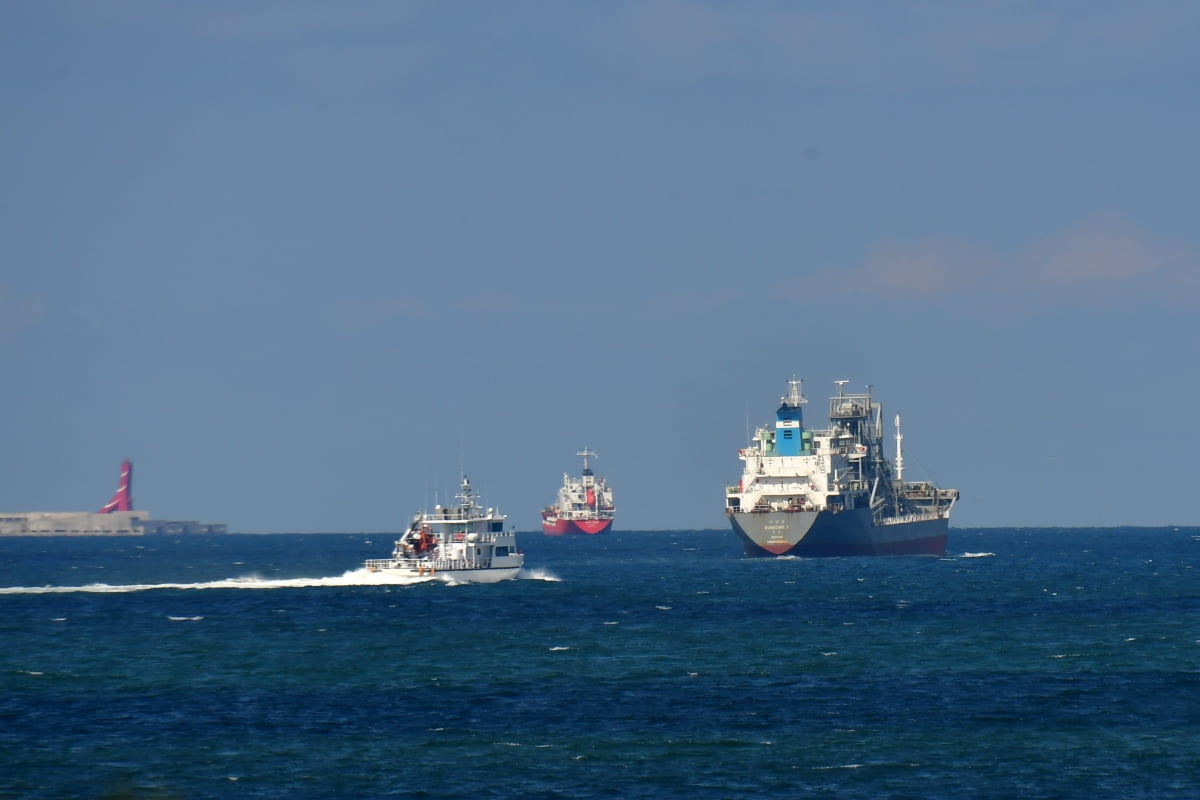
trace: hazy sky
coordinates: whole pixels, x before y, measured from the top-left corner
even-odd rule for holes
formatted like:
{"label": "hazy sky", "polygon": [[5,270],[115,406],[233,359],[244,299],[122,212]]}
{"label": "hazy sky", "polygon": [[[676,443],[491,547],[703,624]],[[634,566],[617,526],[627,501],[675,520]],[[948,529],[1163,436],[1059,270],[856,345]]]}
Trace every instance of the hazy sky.
{"label": "hazy sky", "polygon": [[531,530],[584,445],[615,489],[620,529],[723,528],[724,486],[739,477],[747,427],[769,422],[791,376],[805,378],[808,424],[822,423],[833,381],[846,378],[904,416],[906,475],[961,489],[952,526],[1195,524],[1200,287],[1200,3],[1152,2],[558,2],[46,2],[0,4],[0,403],[0,509],[97,510],[113,493],[122,457],[135,460],[135,503],[161,517],[226,522],[233,531],[388,531],[453,491],[461,468],[519,530]]}

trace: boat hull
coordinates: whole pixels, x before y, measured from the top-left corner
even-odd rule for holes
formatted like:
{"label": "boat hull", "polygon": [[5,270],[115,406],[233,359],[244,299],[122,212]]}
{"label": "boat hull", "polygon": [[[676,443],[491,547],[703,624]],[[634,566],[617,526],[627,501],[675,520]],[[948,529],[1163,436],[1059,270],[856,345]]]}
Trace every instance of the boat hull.
{"label": "boat hull", "polygon": [[885,525],[874,525],[869,510],[859,509],[835,513],[828,511],[751,513],[733,512],[728,515],[733,529],[738,535],[747,555],[768,557],[784,555],[814,557],[876,555],[927,555],[940,556],[945,554],[949,520],[943,517]]}
{"label": "boat hull", "polygon": [[544,534],[553,536],[564,535],[595,535],[604,533],[610,530],[613,522],[612,518],[604,519],[567,520],[559,518],[543,518],[542,525]]}
{"label": "boat hull", "polygon": [[439,570],[435,569],[416,569],[406,566],[396,567],[369,568],[372,573],[403,578],[432,578],[448,580],[458,583],[472,583],[489,584],[517,578],[521,567],[505,567]]}

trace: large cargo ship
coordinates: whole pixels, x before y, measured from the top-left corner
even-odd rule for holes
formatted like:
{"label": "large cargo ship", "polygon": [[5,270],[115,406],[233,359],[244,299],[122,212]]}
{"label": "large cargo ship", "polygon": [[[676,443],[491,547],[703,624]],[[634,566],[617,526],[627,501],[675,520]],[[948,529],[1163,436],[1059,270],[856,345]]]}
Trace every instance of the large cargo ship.
{"label": "large cargo ship", "polygon": [[196,534],[227,533],[226,525],[218,523],[204,523],[188,520],[155,520],[148,511],[134,509],[132,491],[132,462],[127,457],[122,464],[119,486],[111,500],[97,512],[71,511],[45,512],[0,512],[0,536],[115,536],[169,534]]}
{"label": "large cargo ship", "polygon": [[883,452],[882,406],[868,393],[850,394],[845,391],[846,381],[837,381],[837,394],[830,399],[828,429],[817,430],[805,428],[802,410],[806,402],[801,381],[793,378],[777,412],[775,427],[761,426],[739,456],[744,463],[742,479],[726,491],[726,513],[748,556],[944,555],[950,512],[960,493],[954,489],[942,489],[928,481],[904,481],[899,414],[895,419],[896,459],[894,465]]}
{"label": "large cargo ship", "polygon": [[615,510],[612,490],[608,486],[604,477],[596,477],[590,467],[588,457],[596,457],[596,453],[585,448],[576,455],[583,457],[583,471],[579,479],[564,473],[563,484],[558,490],[556,503],[542,510],[542,524],[544,535],[584,534],[593,535],[611,530]]}

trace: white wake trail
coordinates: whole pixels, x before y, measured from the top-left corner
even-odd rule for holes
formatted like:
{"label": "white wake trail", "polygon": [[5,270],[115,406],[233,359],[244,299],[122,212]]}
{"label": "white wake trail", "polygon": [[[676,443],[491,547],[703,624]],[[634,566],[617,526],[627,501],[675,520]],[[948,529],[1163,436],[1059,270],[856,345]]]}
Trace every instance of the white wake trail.
{"label": "white wake trail", "polygon": [[0,595],[27,594],[111,593],[125,593],[166,589],[185,590],[222,589],[260,589],[298,588],[333,586],[411,585],[439,579],[435,576],[412,577],[371,571],[362,568],[349,571],[340,576],[308,578],[268,579],[252,576],[191,583],[166,583],[117,585],[101,583],[74,586],[0,587]]}
{"label": "white wake trail", "polygon": [[[248,589],[257,590],[287,588],[396,585],[404,586],[436,581],[457,585],[457,581],[443,575],[409,576],[384,571],[374,572],[364,568],[348,571],[340,576],[306,578],[268,579],[252,576],[188,583],[120,584],[97,583],[71,586],[30,586],[0,587],[0,595],[91,593],[124,593],[163,590]],[[518,579],[556,582],[561,579],[542,568],[522,569]]]}

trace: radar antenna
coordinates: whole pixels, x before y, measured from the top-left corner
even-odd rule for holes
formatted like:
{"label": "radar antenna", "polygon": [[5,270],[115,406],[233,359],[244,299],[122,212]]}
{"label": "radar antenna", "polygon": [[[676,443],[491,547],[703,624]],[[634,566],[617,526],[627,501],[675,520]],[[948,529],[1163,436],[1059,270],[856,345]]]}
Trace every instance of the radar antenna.
{"label": "radar antenna", "polygon": [[807,403],[807,399],[803,396],[803,380],[794,377],[788,381],[789,390],[787,397],[781,400],[788,405],[795,407]]}

